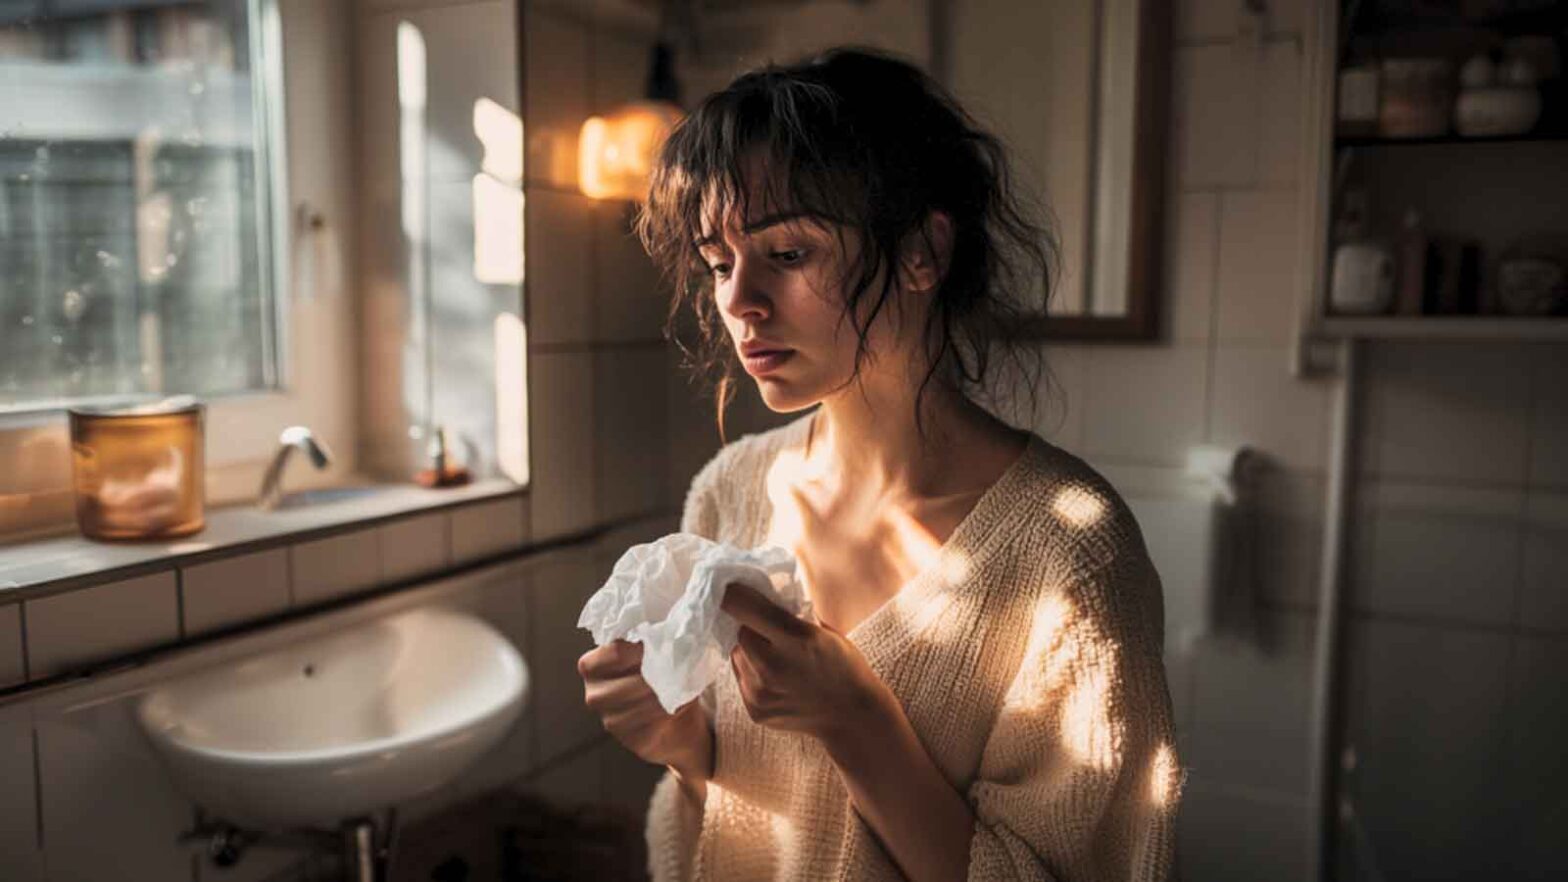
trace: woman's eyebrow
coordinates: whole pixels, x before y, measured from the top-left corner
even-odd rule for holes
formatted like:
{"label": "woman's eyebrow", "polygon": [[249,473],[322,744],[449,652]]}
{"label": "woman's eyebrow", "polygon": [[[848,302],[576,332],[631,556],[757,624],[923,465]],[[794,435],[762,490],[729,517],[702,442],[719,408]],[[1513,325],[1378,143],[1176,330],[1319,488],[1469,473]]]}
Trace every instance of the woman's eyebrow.
{"label": "woman's eyebrow", "polygon": [[[742,234],[751,235],[774,226],[801,219],[823,222],[829,220],[819,212],[799,210],[770,214],[746,223],[742,228]],[[719,244],[719,235],[715,233],[698,238],[693,244],[699,249],[708,245]]]}

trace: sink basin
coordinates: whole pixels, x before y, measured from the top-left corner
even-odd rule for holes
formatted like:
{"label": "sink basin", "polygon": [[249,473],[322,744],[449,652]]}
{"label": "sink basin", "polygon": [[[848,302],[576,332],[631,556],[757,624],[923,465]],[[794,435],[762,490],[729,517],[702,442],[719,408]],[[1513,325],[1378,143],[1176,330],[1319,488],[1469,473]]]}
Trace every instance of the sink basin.
{"label": "sink basin", "polygon": [[472,616],[447,610],[418,609],[283,647],[156,687],[140,698],[135,714],[183,793],[219,819],[255,830],[337,826],[340,821],[369,814],[447,783],[502,738],[520,714],[528,688],[528,670],[515,648],[490,625]]}
{"label": "sink basin", "polygon": [[276,506],[280,510],[296,509],[337,502],[350,501],[381,492],[386,488],[373,485],[360,486],[335,487],[296,491],[285,495]]}

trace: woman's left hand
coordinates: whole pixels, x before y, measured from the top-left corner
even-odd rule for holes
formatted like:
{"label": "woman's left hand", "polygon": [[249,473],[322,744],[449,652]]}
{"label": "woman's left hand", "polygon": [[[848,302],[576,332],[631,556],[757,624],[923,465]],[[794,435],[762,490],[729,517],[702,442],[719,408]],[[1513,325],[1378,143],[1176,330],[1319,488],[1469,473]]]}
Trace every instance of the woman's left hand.
{"label": "woman's left hand", "polygon": [[730,584],[720,607],[740,622],[739,641],[730,657],[745,705],[753,721],[775,729],[800,732],[816,737],[831,748],[865,731],[877,731],[876,723],[890,713],[901,712],[895,696],[870,667],[862,654],[844,635],[828,627],[796,617],[745,585]]}

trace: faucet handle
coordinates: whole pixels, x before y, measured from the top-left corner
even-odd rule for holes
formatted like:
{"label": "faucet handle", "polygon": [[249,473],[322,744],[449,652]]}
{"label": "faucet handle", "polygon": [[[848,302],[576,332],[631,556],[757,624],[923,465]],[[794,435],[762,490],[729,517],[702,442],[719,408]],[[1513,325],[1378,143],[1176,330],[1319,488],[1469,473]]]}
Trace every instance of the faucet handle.
{"label": "faucet handle", "polygon": [[305,452],[310,458],[313,466],[318,469],[326,468],[333,462],[333,455],[324,441],[316,437],[308,427],[296,425],[287,427],[280,433],[279,444],[285,448],[297,448]]}

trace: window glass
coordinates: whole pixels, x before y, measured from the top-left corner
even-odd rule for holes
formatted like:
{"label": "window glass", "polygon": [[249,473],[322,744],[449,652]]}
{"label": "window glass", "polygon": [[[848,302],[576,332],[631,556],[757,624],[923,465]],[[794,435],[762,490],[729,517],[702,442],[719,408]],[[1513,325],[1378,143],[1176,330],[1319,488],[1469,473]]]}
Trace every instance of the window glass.
{"label": "window glass", "polygon": [[211,396],[276,386],[278,340],[271,266],[266,109],[253,43],[256,4],[240,0],[0,0],[0,412],[46,408],[74,402],[186,393]]}

